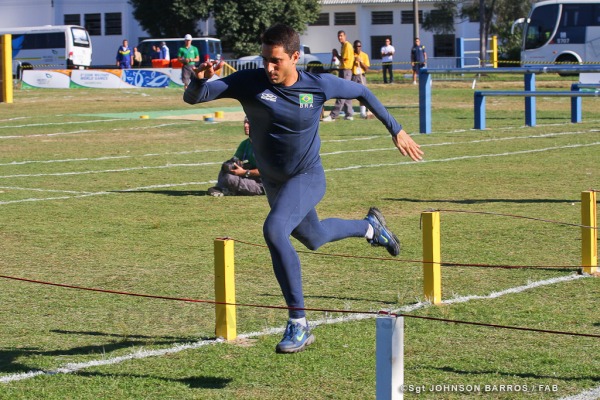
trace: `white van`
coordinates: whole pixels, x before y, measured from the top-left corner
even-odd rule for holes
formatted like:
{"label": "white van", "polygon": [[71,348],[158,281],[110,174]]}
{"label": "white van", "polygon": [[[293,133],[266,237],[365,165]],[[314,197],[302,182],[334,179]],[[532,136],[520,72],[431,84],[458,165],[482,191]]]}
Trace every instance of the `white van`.
{"label": "white van", "polygon": [[32,27],[8,28],[0,28],[0,34],[12,34],[12,42],[13,74],[18,77],[21,69],[82,69],[90,66],[92,57],[92,46],[90,37],[86,29],[80,26],[70,25],[47,25]]}

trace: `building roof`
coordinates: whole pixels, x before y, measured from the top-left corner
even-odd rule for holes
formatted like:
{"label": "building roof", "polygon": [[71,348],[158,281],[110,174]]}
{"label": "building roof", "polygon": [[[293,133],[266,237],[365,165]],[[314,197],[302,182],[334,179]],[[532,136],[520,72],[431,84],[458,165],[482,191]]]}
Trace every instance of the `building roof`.
{"label": "building roof", "polygon": [[[322,6],[345,5],[367,5],[390,4],[413,3],[413,0],[321,0],[320,2]],[[440,0],[418,0],[418,3],[434,3]]]}

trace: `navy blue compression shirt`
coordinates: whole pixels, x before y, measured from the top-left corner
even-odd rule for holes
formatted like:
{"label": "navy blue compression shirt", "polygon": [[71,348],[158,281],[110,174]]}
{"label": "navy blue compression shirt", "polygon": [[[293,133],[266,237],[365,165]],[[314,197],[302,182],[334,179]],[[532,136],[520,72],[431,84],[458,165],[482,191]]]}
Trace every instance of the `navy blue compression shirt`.
{"label": "navy blue compression shirt", "polygon": [[299,70],[298,80],[292,86],[274,85],[269,81],[264,69],[238,71],[222,79],[213,80],[193,79],[183,96],[184,101],[190,104],[200,103],[222,98],[233,98],[240,102],[249,120],[251,127],[251,137],[258,167],[263,178],[275,182],[286,182],[290,177],[321,165],[320,155],[319,121],[323,104],[331,98],[357,99],[364,103],[385,126],[391,135],[396,135],[403,128],[366,86],[339,78],[331,74],[315,74]]}

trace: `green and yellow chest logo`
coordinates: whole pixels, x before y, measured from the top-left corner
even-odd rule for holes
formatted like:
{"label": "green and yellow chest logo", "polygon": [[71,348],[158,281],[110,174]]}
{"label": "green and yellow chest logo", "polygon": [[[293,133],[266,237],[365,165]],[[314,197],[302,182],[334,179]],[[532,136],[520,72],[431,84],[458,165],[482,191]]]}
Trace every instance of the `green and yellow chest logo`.
{"label": "green and yellow chest logo", "polygon": [[313,108],[313,95],[311,94],[300,94],[299,97],[299,102],[300,108]]}

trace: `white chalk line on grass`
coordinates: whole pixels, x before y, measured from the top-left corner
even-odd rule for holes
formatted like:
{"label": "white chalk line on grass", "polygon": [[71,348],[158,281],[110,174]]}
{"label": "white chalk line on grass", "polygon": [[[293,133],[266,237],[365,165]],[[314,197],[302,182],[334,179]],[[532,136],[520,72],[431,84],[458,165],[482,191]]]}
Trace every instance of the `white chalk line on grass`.
{"label": "white chalk line on grass", "polygon": [[[410,161],[406,161],[395,163],[376,164],[366,165],[358,165],[336,168],[326,169],[325,172],[336,171],[340,171],[367,168],[416,164],[438,162],[445,162],[492,157],[499,157],[523,154],[530,154],[540,152],[594,146],[600,144],[600,142],[592,142],[592,143],[568,145],[525,150],[510,152],[459,156],[450,158],[429,160],[425,159],[417,163]],[[216,162],[190,163],[169,164],[157,166],[145,166],[105,170],[83,171],[77,171],[57,173],[21,174],[7,175],[1,175],[0,179],[53,176],[69,176],[108,173],[127,172],[132,171],[186,167],[195,167],[213,165],[221,165],[222,161]]]}
{"label": "white chalk line on grass", "polygon": [[[411,161],[405,161],[397,163],[360,165],[328,169],[324,170],[327,172],[352,170],[366,168],[389,166],[410,165],[423,163],[442,162],[446,162],[491,157],[497,157],[531,153],[572,148],[600,145],[600,142],[572,145],[552,147],[540,149],[527,150],[494,154],[489,154],[469,156],[462,156],[444,159],[432,160],[424,160],[418,163]],[[212,162],[210,163],[182,164],[171,164],[162,166],[129,168],[116,170],[92,171],[62,173],[44,174],[24,174],[18,175],[0,176],[0,178],[27,177],[54,176],[61,176],[87,174],[96,174],[110,172],[124,172],[136,170],[153,169],[161,169],[175,167],[184,167],[221,164],[221,162]],[[0,205],[14,204],[16,203],[55,200],[61,200],[94,196],[130,191],[147,189],[148,187],[143,188],[96,192],[74,196],[69,196],[42,198],[33,198],[9,201],[0,201]],[[174,184],[166,184],[161,187],[196,185],[201,183],[193,182],[194,183]],[[216,181],[208,181],[203,184],[213,183]]]}
{"label": "white chalk line on grass", "polygon": [[364,165],[356,165],[352,166],[328,169],[324,170],[327,172],[352,170],[366,168],[371,168],[417,164],[428,163],[445,162],[465,160],[492,157],[497,157],[510,156],[524,154],[528,154],[549,151],[585,147],[600,145],[600,142],[592,142],[594,143],[578,144],[543,148],[501,153],[493,154],[486,154],[462,156],[442,159],[437,159],[429,160],[425,159],[419,162],[410,161],[406,161],[395,163],[388,163]]}
{"label": "white chalk line on grass", "polygon": [[8,186],[0,186],[0,190],[4,189],[7,190],[33,191],[40,192],[53,192],[58,193],[79,194],[91,194],[92,192],[79,191],[61,190],[51,189],[29,188],[20,187]]}
{"label": "white chalk line on grass", "polygon": [[[79,130],[81,131],[61,132],[42,134],[18,135],[12,135],[8,136],[4,135],[0,135],[0,139],[24,139],[42,137],[51,137],[65,135],[69,135],[83,133],[88,133],[99,132],[96,130]],[[127,130],[146,130],[153,129],[162,128],[174,125],[185,125],[190,123],[173,123],[156,125],[150,126],[138,127],[134,127],[123,129],[113,129],[112,132],[121,132]]]}
{"label": "white chalk line on grass", "polygon": [[[69,363],[54,370],[47,371],[37,370],[22,373],[7,375],[0,377],[0,383],[7,383],[24,380],[43,375],[49,376],[59,374],[65,374],[74,373],[89,368],[100,366],[112,365],[128,361],[177,353],[185,350],[196,349],[206,345],[224,343],[224,339],[219,338],[211,340],[204,340],[192,343],[181,343],[169,348],[154,350],[145,350],[141,349],[122,356],[101,359],[78,363]],[[520,293],[535,288],[589,277],[589,275],[574,275],[567,276],[532,282],[525,285],[497,292],[493,292],[487,295],[475,295],[459,297],[441,302],[444,304],[451,304],[462,303],[475,300],[495,299],[505,295]],[[312,327],[377,318],[372,314],[350,314],[340,317],[311,321]],[[285,328],[279,327],[277,328],[268,328],[259,332],[251,332],[238,335],[239,339],[248,339],[282,333]],[[404,314],[432,306],[430,302],[419,302],[412,305],[407,305],[391,312],[395,314]]]}
{"label": "white chalk line on grass", "polygon": [[[191,186],[203,186],[209,184],[213,184],[217,182],[216,180],[208,180],[210,181],[198,182],[190,182],[175,184],[162,184],[139,187],[112,191],[90,192],[74,192],[77,193],[81,193],[74,196],[48,197],[46,198],[33,198],[5,201],[0,201],[0,205],[6,205],[27,202],[34,202],[54,200],[62,200],[78,198],[83,198],[102,195],[108,195],[126,192],[132,192],[163,188]],[[29,190],[25,188],[16,188],[20,190]],[[43,189],[38,189],[38,191],[46,191]]]}
{"label": "white chalk line on grass", "polygon": [[58,160],[35,160],[15,161],[7,163],[0,163],[0,166],[10,166],[30,164],[38,163],[42,164],[51,163],[85,162],[92,161],[106,161],[135,158],[156,157],[171,155],[182,155],[215,152],[225,152],[236,151],[232,147],[227,149],[207,149],[176,152],[154,153],[150,153],[139,155],[104,156],[101,157],[91,158],[57,159]]}
{"label": "white chalk line on grass", "polygon": [[578,394],[570,396],[560,398],[559,400],[593,400],[600,399],[600,386],[598,387],[584,391]]}
{"label": "white chalk line on grass", "polygon": [[37,123],[33,124],[17,125],[12,125],[0,126],[0,129],[9,129],[26,128],[43,126],[58,125],[84,124],[93,123],[107,122],[122,121],[122,119],[103,119],[101,120],[96,120],[78,121],[56,122]]}
{"label": "white chalk line on grass", "polygon": [[[38,163],[42,164],[49,163],[63,163],[76,162],[99,161],[106,161],[124,159],[150,157],[159,157],[169,155],[183,155],[210,152],[232,151],[236,149],[198,149],[196,150],[175,152],[155,153],[136,155],[106,156],[91,158],[81,158],[48,160],[34,160],[14,161],[7,163],[0,163],[0,166],[12,166]],[[555,137],[567,135],[576,135],[597,132],[596,128],[588,131],[578,131],[564,132],[522,136],[514,136],[503,138],[495,138],[479,139],[467,141],[446,142],[431,144],[425,144],[420,147],[430,147],[471,144],[511,140],[529,139]],[[320,156],[338,155],[352,153],[383,151],[398,151],[395,147],[390,147],[371,149],[349,150],[345,150],[321,153]],[[380,136],[374,136],[358,138],[324,141],[322,142],[338,142],[361,141],[390,137],[385,134]]]}

